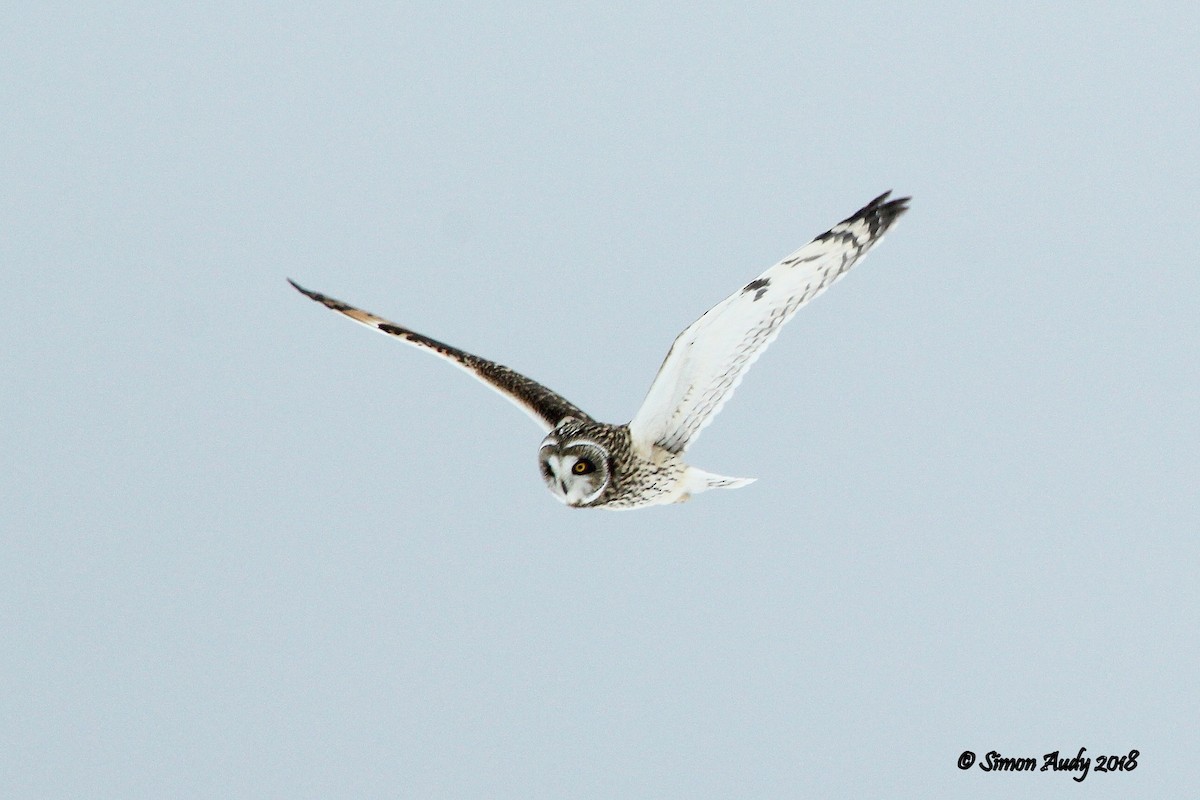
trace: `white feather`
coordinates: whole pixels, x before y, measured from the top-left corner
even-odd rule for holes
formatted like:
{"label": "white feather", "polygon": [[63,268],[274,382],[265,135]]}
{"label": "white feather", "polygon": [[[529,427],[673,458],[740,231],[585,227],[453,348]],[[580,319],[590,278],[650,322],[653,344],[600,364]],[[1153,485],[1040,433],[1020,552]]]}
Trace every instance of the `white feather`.
{"label": "white feather", "polygon": [[741,382],[747,369],[760,356],[796,311],[839,279],[880,239],[896,216],[904,210],[903,200],[884,205],[886,193],[846,220],[776,264],[700,317],[676,338],[630,428],[635,443],[643,447],[655,444],[681,454],[716,416]]}

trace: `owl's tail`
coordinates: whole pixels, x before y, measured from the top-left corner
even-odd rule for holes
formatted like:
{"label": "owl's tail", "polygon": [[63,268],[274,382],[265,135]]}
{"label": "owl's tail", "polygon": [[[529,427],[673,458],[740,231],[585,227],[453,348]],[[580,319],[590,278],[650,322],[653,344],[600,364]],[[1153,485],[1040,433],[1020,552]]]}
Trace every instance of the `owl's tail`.
{"label": "owl's tail", "polygon": [[740,478],[717,475],[689,466],[684,479],[687,485],[687,494],[694,494],[716,488],[734,489],[743,487],[755,481],[755,478]]}

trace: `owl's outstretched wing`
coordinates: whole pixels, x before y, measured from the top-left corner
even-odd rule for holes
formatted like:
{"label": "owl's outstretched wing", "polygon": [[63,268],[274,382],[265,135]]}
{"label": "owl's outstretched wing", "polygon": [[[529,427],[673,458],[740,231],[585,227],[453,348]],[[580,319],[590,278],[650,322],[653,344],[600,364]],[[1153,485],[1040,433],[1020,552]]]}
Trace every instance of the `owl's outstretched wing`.
{"label": "owl's outstretched wing", "polygon": [[674,453],[682,453],[723,407],[750,366],[777,336],[783,324],[800,308],[845,274],[883,235],[906,209],[909,198],[888,201],[889,191],[775,265],[700,317],[676,338],[630,428],[634,441],[644,445],[656,444]]}
{"label": "owl's outstretched wing", "polygon": [[288,279],[292,286],[307,297],[361,324],[433,353],[469,373],[511,401],[525,412],[546,431],[553,430],[566,416],[586,421],[591,417],[558,394],[507,367],[468,353],[405,328],[327,296],[306,289]]}

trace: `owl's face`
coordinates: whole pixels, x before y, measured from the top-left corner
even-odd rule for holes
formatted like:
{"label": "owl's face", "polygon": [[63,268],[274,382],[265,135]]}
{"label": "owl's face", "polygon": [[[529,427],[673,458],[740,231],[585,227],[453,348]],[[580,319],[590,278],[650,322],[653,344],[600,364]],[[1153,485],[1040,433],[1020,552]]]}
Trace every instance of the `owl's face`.
{"label": "owl's face", "polygon": [[612,464],[607,450],[597,442],[584,436],[570,436],[560,429],[553,432],[544,439],[539,452],[541,474],[549,490],[562,502],[569,506],[577,507],[590,505],[601,497],[611,480]]}

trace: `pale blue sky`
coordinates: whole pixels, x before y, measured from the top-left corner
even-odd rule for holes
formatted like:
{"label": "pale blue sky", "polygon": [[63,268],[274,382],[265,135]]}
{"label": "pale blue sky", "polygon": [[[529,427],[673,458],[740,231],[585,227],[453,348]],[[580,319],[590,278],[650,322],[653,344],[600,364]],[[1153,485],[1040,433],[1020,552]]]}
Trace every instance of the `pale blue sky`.
{"label": "pale blue sky", "polygon": [[[1196,240],[1199,12],[1194,4],[839,4],[697,5],[344,4],[32,4],[0,11],[0,265],[5,278],[0,497],[0,796],[18,798],[222,798],[1181,797],[1196,787],[1200,588],[1200,249]],[[526,372],[605,421],[629,419],[675,334],[706,308],[886,188],[914,197],[911,211],[861,267],[791,323],[692,452],[698,467],[760,481],[674,507],[619,514],[565,510],[540,484],[535,461],[540,431],[514,409],[443,363],[341,320],[291,291],[285,276]],[[962,750],[1028,755],[1142,751],[1134,773],[998,775],[955,768]]]}

